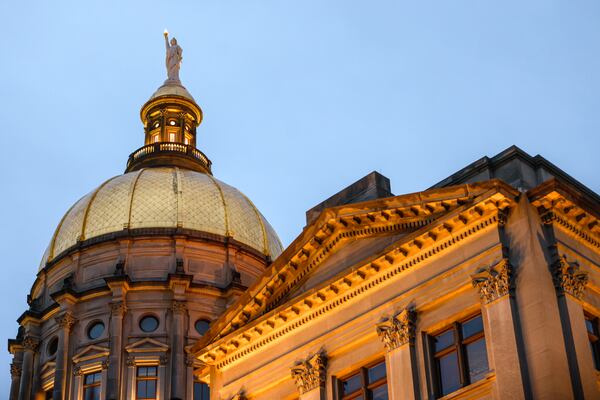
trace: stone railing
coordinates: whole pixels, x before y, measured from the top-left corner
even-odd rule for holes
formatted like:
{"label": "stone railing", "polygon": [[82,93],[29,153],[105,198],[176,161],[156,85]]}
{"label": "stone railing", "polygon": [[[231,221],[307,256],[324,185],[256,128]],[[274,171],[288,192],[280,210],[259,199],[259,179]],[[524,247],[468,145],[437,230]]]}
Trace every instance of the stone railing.
{"label": "stone railing", "polygon": [[211,171],[211,162],[203,153],[193,146],[179,143],[167,142],[160,142],[143,146],[130,154],[127,164],[127,170],[135,163],[149,156],[158,155],[158,153],[165,154],[181,155],[192,159],[200,163],[206,170]]}

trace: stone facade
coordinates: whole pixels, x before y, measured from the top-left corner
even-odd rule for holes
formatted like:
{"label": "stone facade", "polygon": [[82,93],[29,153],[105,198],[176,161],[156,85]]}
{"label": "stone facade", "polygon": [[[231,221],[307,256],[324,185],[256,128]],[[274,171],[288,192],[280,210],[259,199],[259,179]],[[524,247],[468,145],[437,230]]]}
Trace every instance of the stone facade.
{"label": "stone facade", "polygon": [[[308,211],[306,228],[280,255],[273,253],[279,242],[264,219],[244,196],[234,212],[227,209],[238,193],[211,177],[210,163],[203,154],[189,151],[190,142],[152,144],[152,138],[171,138],[185,139],[186,124],[200,124],[202,112],[184,87],[171,84],[162,87],[142,108],[146,145],[131,155],[127,170],[134,174],[129,186],[105,184],[73,208],[61,222],[29,296],[29,307],[19,320],[19,334],[8,343],[12,354],[10,399],[118,399],[137,399],[148,389],[150,398],[211,400],[236,399],[340,399],[358,394],[375,399],[600,399],[599,364],[598,320],[600,309],[600,197],[539,156],[531,157],[515,147],[473,164],[430,189],[414,194],[392,196],[388,178],[371,174]],[[203,222],[205,229],[187,229],[189,219],[197,217],[185,212],[184,192],[206,197],[207,190],[190,191],[188,169],[202,175],[203,188],[210,187],[225,215],[221,221]],[[168,168],[168,196],[141,212],[156,226],[146,226],[132,206],[143,170]],[[120,221],[111,210],[122,212],[130,222],[123,229],[94,236],[92,219]],[[160,225],[165,204],[173,204],[175,218]],[[162,126],[175,111],[172,128]],[[108,202],[99,215],[97,203]],[[190,134],[195,144],[195,125]]]}

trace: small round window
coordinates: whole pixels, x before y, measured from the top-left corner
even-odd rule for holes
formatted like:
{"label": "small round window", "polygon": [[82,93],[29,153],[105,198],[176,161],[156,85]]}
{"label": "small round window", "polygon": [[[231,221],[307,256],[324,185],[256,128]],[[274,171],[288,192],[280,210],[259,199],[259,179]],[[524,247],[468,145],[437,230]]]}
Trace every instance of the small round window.
{"label": "small round window", "polygon": [[141,330],[145,332],[152,332],[156,330],[158,328],[159,322],[157,318],[153,316],[145,316],[140,320],[139,325]]}
{"label": "small round window", "polygon": [[87,333],[89,338],[93,340],[98,338],[103,334],[105,327],[104,323],[100,321],[99,321],[92,323],[89,327]]}
{"label": "small round window", "polygon": [[59,338],[55,337],[48,343],[47,349],[47,353],[49,356],[53,356],[57,351],[58,345],[58,339]]}
{"label": "small round window", "polygon": [[195,322],[195,328],[197,332],[201,335],[203,335],[208,331],[210,324],[210,322],[206,320],[202,319],[200,319]]}

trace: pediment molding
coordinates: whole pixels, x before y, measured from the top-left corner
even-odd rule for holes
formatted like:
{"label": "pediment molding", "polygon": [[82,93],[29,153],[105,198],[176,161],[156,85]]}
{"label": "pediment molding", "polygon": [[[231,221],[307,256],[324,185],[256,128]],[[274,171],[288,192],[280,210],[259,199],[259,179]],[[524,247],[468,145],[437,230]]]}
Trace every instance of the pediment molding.
{"label": "pediment molding", "polygon": [[110,348],[96,345],[89,345],[81,350],[75,355],[72,358],[73,363],[77,364],[78,363],[96,359],[108,357],[110,353]]}
{"label": "pediment molding", "polygon": [[[498,193],[507,198],[514,198],[518,192],[510,186],[499,180],[491,180],[487,182],[435,189],[417,193],[326,209],[284,252],[272,265],[269,270],[216,321],[204,337],[199,342],[198,347],[202,347],[219,338],[227,335],[260,316],[279,306],[289,293],[300,285],[316,267],[322,263],[345,239],[353,237],[367,237],[403,231],[413,231],[422,229],[437,220],[459,209],[464,209],[479,201],[478,198]],[[416,241],[413,245],[422,246],[422,241]],[[400,250],[409,254],[410,249]],[[467,216],[460,216],[465,220],[471,218]]]}
{"label": "pediment molding", "polygon": [[484,230],[505,222],[508,208],[514,205],[515,192],[508,195],[499,191],[494,191],[474,199],[468,204],[448,213],[443,217],[416,231],[405,236],[382,252],[356,265],[345,272],[334,277],[318,287],[266,313],[230,334],[215,341],[208,345],[200,343],[195,346],[198,358],[204,362],[222,368],[232,364],[249,354],[288,334],[316,318],[323,317],[332,310],[358,297],[367,295],[385,282],[396,278],[402,273],[466,240]]}
{"label": "pediment molding", "polygon": [[129,353],[158,353],[165,352],[169,351],[169,346],[155,339],[151,338],[144,338],[134,342],[125,346],[125,350]]}

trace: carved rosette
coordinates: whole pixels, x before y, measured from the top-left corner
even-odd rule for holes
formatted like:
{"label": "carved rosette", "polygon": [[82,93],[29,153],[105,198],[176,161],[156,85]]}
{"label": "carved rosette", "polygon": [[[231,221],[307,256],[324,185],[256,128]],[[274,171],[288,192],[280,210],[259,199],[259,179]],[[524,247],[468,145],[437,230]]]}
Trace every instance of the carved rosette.
{"label": "carved rosette", "polygon": [[122,316],[127,312],[127,308],[124,302],[122,301],[117,301],[119,302],[115,302],[111,303],[111,314],[114,316]]}
{"label": "carved rosette", "polygon": [[174,300],[172,303],[172,309],[173,313],[185,313],[187,309],[187,305],[185,301],[180,301]]}
{"label": "carved rosette", "polygon": [[577,262],[569,262],[564,254],[553,264],[553,280],[558,293],[567,293],[578,299],[582,299],[586,286],[589,280],[588,272],[582,270]]}
{"label": "carved rosette", "polygon": [[301,362],[291,368],[291,375],[294,380],[300,394],[303,394],[317,388],[324,387],[326,379],[326,373],[327,357],[322,351]]}
{"label": "carved rosette", "polygon": [[22,368],[20,364],[12,363],[11,363],[10,367],[11,377],[14,378],[18,378],[20,377],[22,372]]}
{"label": "carved rosette", "polygon": [[505,258],[496,265],[479,269],[472,277],[472,286],[478,289],[481,300],[484,304],[487,304],[510,293],[512,268],[508,259]]}
{"label": "carved rosette", "polygon": [[416,311],[411,308],[406,308],[392,317],[384,320],[376,326],[377,333],[384,345],[387,351],[393,350],[405,344],[412,343],[415,336]]}
{"label": "carved rosette", "polygon": [[76,322],[76,320],[71,313],[67,312],[64,313],[56,317],[55,318],[56,323],[62,328],[68,330],[66,331],[70,331],[73,326]]}
{"label": "carved rosette", "polygon": [[26,350],[35,352],[38,350],[39,346],[39,340],[33,337],[29,336],[28,336],[23,339],[22,344],[23,348]]}

